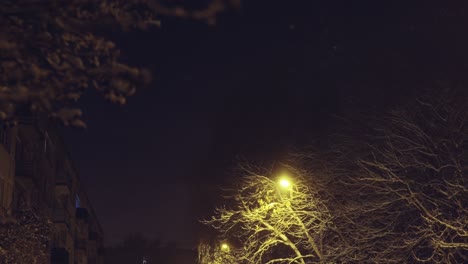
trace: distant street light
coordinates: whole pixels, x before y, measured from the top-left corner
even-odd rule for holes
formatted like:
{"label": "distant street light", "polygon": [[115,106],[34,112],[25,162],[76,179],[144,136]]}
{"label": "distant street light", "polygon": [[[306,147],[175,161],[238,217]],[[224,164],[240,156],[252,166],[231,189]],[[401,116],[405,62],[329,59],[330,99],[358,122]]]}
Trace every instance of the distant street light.
{"label": "distant street light", "polygon": [[231,249],[230,248],[228,244],[226,243],[222,243],[221,248],[222,251],[227,252]]}

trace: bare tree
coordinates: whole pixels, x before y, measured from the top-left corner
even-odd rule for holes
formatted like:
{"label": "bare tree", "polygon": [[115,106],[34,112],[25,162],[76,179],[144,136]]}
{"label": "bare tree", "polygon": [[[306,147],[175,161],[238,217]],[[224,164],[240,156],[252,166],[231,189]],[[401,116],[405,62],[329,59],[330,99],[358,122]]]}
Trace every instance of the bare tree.
{"label": "bare tree", "polygon": [[468,122],[468,97],[459,93],[446,92],[439,94],[432,94],[414,101],[411,105],[399,108],[387,114],[381,123],[376,125],[372,133],[360,147],[354,141],[352,149],[345,150],[341,149],[338,156],[353,152],[354,156],[345,155],[348,160],[337,166],[337,161],[344,159],[336,156],[330,163],[336,165],[334,169],[336,183],[344,192],[338,207],[334,208],[335,223],[348,243],[340,245],[346,253],[340,260],[345,262],[404,263],[465,263],[468,259],[468,189],[467,180]]}
{"label": "bare tree", "polygon": [[306,181],[302,172],[295,170],[293,176],[287,179],[275,179],[246,170],[248,174],[240,180],[240,184],[227,199],[225,206],[217,208],[215,215],[209,220],[202,222],[218,230],[224,237],[235,239],[241,246],[241,251],[239,263],[309,263],[313,261],[320,261],[323,257],[323,237],[328,227],[331,223],[332,217],[327,208],[321,200],[317,190],[314,190],[313,185]]}
{"label": "bare tree", "polygon": [[61,119],[66,125],[85,126],[80,119],[81,113],[72,103],[80,98],[86,88],[94,88],[106,98],[113,102],[124,104],[127,97],[134,94],[136,87],[148,82],[150,77],[147,71],[130,66],[120,61],[120,52],[115,43],[97,33],[109,27],[127,30],[134,28],[146,29],[152,26],[159,26],[160,22],[157,16],[165,15],[204,20],[212,23],[218,14],[228,7],[230,3],[236,4],[238,1],[213,0],[200,9],[188,9],[181,6],[168,7],[155,0],[73,0],[69,1],[55,0],[7,0],[2,2],[0,15],[0,119],[13,119],[17,114],[18,108],[43,112]]}
{"label": "bare tree", "polygon": [[353,126],[354,133],[334,138],[329,152],[317,149],[294,155],[295,166],[310,170],[294,172],[292,189],[286,192],[278,184],[275,179],[254,173],[247,169],[247,175],[229,197],[225,206],[218,209],[214,217],[204,222],[219,231],[225,237],[238,240],[242,247],[243,263],[420,263],[464,263],[468,261],[468,190],[467,179],[468,125],[468,96],[463,92],[449,90],[438,93],[430,93],[382,115],[361,121],[361,130]]}

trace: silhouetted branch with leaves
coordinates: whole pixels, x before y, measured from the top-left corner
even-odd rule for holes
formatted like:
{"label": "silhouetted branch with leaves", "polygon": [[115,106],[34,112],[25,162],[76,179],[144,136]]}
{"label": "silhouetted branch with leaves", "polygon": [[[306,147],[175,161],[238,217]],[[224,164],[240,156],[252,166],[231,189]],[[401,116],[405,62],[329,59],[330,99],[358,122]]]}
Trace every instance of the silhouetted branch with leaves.
{"label": "silhouetted branch with leaves", "polygon": [[18,108],[47,113],[62,120],[66,125],[86,126],[80,118],[82,112],[73,105],[74,101],[78,100],[86,89],[94,88],[107,99],[115,103],[124,104],[127,97],[133,95],[137,87],[148,83],[151,75],[145,70],[130,66],[120,61],[120,52],[115,43],[98,34],[96,28],[108,27],[119,28],[123,30],[144,29],[161,26],[158,16],[169,15],[214,22],[218,14],[238,1],[213,0],[200,9],[191,10],[180,6],[169,7],[157,1],[145,0],[74,0],[70,1],[52,0],[8,0],[3,2],[0,12],[0,119],[12,121],[18,114]]}

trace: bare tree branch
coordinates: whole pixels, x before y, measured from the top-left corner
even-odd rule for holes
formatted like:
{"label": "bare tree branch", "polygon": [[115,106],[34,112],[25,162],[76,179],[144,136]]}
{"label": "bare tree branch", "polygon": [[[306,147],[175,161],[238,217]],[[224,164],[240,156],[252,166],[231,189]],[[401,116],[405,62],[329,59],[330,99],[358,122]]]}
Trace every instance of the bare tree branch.
{"label": "bare tree branch", "polygon": [[[345,150],[350,146],[336,146],[339,150],[330,163],[342,168],[331,172],[336,180],[336,186],[347,190],[347,202],[341,207],[334,207],[335,223],[338,227],[352,242],[346,246],[349,254],[343,258],[345,262],[359,262],[366,261],[392,263],[424,262],[435,263],[461,263],[467,261],[468,231],[468,194],[466,156],[468,137],[468,99],[465,95],[447,93],[427,95],[415,101],[412,105],[395,109],[386,115],[381,125],[377,125],[370,137],[359,146],[354,140],[352,151]],[[342,156],[351,152],[353,156]]]}
{"label": "bare tree branch", "polygon": [[319,261],[324,257],[321,249],[323,234],[328,231],[328,227],[332,221],[332,216],[318,194],[318,190],[313,190],[307,183],[302,172],[295,170],[291,180],[290,188],[285,188],[278,185],[277,179],[254,173],[247,168],[247,175],[240,179],[241,183],[226,202],[227,206],[217,208],[215,215],[210,219],[202,222],[219,231],[225,237],[231,237],[237,239],[241,245],[239,263],[308,263],[312,261]]}

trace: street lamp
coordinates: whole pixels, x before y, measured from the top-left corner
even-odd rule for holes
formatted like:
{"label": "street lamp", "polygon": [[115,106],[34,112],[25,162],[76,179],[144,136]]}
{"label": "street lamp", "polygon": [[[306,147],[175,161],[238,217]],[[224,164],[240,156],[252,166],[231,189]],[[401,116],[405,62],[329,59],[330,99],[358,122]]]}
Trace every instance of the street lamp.
{"label": "street lamp", "polygon": [[277,183],[279,186],[279,194],[284,203],[289,207],[291,205],[292,193],[292,188],[293,183],[292,183],[288,174],[284,173],[279,178]]}
{"label": "street lamp", "polygon": [[287,190],[290,190],[292,187],[292,183],[288,174],[286,173],[282,173],[278,179],[278,182],[277,182],[280,188]]}
{"label": "street lamp", "polygon": [[226,243],[222,243],[221,246],[221,250],[225,252],[228,252],[230,249],[229,245]]}
{"label": "street lamp", "polygon": [[282,188],[286,188],[286,189],[290,187],[291,186],[291,182],[287,179],[285,178],[281,178],[278,183],[279,183],[279,184]]}

